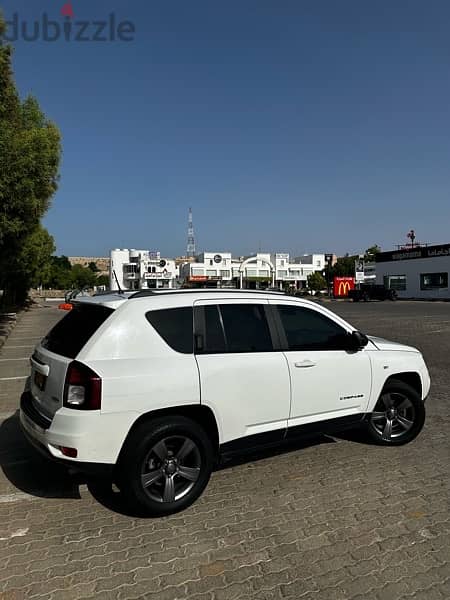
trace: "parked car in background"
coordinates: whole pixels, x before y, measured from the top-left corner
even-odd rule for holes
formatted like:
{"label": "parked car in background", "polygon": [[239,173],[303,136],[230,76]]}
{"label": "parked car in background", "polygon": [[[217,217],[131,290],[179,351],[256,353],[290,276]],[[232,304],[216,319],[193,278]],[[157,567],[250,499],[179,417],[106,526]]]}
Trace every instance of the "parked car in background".
{"label": "parked car in background", "polygon": [[397,299],[397,294],[395,290],[387,288],[381,284],[366,284],[362,283],[359,288],[352,289],[348,291],[348,298],[353,300],[353,302],[375,300],[389,300],[393,301]]}
{"label": "parked car in background", "polygon": [[223,458],[252,448],[276,445],[299,436],[363,426],[372,442],[392,446],[408,443],[420,433],[425,419],[424,401],[430,389],[430,378],[421,353],[414,348],[364,335],[338,316],[317,303],[272,292],[254,292],[246,290],[181,290],[173,291],[143,291],[130,295],[116,293],[75,299],[72,310],[37,345],[31,359],[31,389],[22,395],[20,414],[22,428],[29,440],[49,457],[85,471],[106,472],[133,506],[151,515],[165,515],[184,509],[197,499],[206,486],[214,465]]}

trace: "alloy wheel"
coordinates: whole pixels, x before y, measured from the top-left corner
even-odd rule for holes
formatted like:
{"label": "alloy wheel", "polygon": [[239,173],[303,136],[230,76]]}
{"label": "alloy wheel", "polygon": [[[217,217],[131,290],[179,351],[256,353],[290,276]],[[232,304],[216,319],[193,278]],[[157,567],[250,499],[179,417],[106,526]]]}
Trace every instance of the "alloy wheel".
{"label": "alloy wheel", "polygon": [[201,464],[201,455],[197,444],[189,437],[178,435],[163,438],[152,447],[143,462],[141,473],[141,484],[146,494],[155,501],[163,503],[175,502],[186,496],[194,486],[200,476]]}
{"label": "alloy wheel", "polygon": [[402,393],[395,392],[383,393],[371,415],[371,422],[372,426],[381,438],[386,441],[398,439],[406,434],[413,427],[415,419],[415,411],[414,406],[410,399]]}

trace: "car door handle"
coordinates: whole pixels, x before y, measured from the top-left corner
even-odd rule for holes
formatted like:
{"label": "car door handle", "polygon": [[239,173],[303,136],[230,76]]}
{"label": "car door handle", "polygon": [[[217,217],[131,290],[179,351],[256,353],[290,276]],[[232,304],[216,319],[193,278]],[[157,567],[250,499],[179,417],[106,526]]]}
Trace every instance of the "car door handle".
{"label": "car door handle", "polygon": [[316,365],[316,363],[310,360],[307,359],[300,362],[295,362],[294,365],[295,367],[300,368],[307,368],[312,367]]}

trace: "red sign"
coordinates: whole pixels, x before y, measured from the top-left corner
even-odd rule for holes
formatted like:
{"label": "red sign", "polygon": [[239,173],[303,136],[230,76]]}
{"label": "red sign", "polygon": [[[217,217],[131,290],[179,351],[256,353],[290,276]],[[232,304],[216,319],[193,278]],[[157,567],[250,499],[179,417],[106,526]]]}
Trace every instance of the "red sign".
{"label": "red sign", "polygon": [[207,281],[208,277],[204,276],[190,276],[188,279],[189,281],[194,282],[200,282]]}
{"label": "red sign", "polygon": [[352,277],[334,277],[333,284],[333,294],[335,298],[342,298],[348,296],[349,290],[353,290],[355,287],[355,279]]}

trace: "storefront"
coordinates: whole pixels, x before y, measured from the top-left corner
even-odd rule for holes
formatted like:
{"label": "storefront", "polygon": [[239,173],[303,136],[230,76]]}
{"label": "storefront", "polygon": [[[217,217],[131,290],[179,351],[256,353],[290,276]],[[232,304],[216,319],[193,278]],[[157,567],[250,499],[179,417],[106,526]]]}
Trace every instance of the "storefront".
{"label": "storefront", "polygon": [[388,288],[396,290],[399,298],[444,299],[450,299],[449,283],[450,263],[450,244],[417,247],[388,252],[383,252],[376,255],[376,276],[378,284],[383,284]]}

